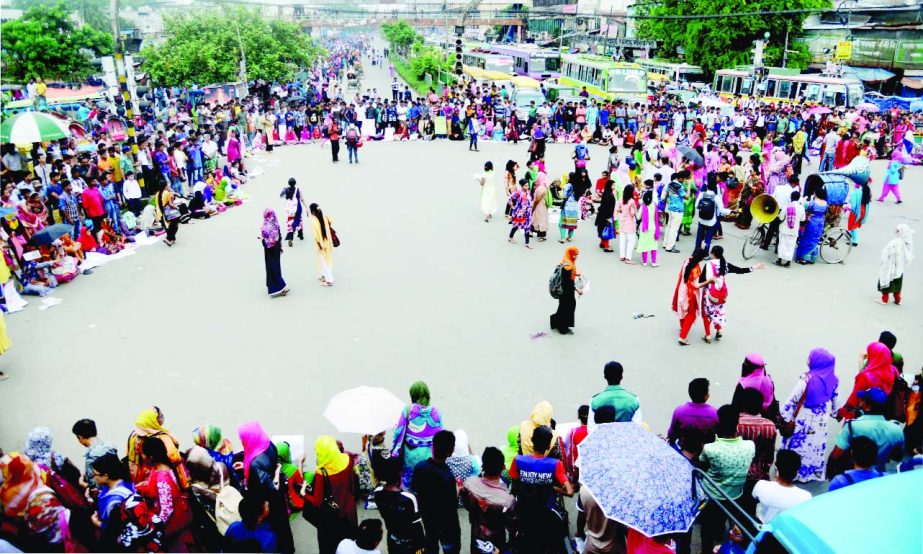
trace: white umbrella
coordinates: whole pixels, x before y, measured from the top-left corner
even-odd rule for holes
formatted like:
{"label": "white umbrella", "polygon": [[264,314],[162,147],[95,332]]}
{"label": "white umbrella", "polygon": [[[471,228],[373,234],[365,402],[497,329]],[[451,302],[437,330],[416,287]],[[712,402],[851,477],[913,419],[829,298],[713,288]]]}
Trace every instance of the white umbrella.
{"label": "white umbrella", "polygon": [[37,112],[24,112],[4,121],[0,128],[0,143],[28,144],[51,141],[67,137],[71,134],[66,121],[60,119],[45,113]]}
{"label": "white umbrella", "polygon": [[323,415],[329,421],[341,432],[373,435],[383,431],[396,424],[404,406],[403,402],[388,390],[376,387],[361,386],[338,393],[332,397],[328,403]]}

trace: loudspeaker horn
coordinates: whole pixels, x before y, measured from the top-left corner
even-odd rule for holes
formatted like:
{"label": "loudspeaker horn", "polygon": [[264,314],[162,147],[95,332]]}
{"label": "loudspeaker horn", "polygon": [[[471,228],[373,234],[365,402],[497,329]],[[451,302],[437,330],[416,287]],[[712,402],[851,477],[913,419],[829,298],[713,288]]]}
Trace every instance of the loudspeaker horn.
{"label": "loudspeaker horn", "polygon": [[780,207],[777,201],[770,195],[765,193],[756,197],[751,204],[750,211],[755,220],[762,224],[767,224],[776,219],[780,211]]}

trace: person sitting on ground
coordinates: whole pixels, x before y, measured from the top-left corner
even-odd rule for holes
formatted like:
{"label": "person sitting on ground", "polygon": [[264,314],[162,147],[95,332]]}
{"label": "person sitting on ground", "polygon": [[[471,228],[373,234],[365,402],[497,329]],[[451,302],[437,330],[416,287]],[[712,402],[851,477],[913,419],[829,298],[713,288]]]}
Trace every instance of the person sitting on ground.
{"label": "person sitting on ground", "polygon": [[757,501],[756,510],[756,516],[762,523],[768,523],[781,512],[811,499],[811,493],[795,486],[794,482],[801,464],[801,456],[792,450],[782,449],[777,452],[775,460],[776,476],[774,480],[761,480],[756,483],[752,492],[753,499]]}
{"label": "person sitting on ground", "polygon": [[257,491],[244,495],[238,506],[238,512],[241,519],[230,524],[225,532],[223,552],[256,552],[275,553],[280,552],[275,534],[268,520],[269,514],[269,505],[265,497]]}
{"label": "person sitting on ground", "polygon": [[344,539],[338,546],[336,550],[336,554],[381,554],[377,548],[383,537],[383,532],[382,521],[378,519],[365,519],[359,525],[358,534],[355,540],[351,539]]}
{"label": "person sitting on ground", "polygon": [[873,440],[866,436],[857,436],[852,441],[851,450],[853,461],[853,468],[835,477],[830,481],[829,492],[867,480],[880,477],[885,474],[874,467],[877,461],[879,448]]}

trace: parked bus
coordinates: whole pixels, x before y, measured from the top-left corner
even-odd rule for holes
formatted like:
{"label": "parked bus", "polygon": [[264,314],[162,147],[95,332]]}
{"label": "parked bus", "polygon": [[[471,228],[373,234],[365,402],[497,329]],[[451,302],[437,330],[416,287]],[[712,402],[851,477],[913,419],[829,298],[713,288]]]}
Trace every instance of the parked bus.
{"label": "parked bus", "polygon": [[542,49],[530,44],[508,45],[490,45],[491,52],[512,57],[514,61],[514,70],[516,74],[530,77],[540,81],[546,79],[559,77],[561,68],[561,53],[548,49]]}
{"label": "parked bus", "polygon": [[684,63],[677,63],[667,62],[655,59],[643,59],[636,62],[647,70],[649,80],[656,81],[663,81],[675,83],[692,82],[704,82],[704,72],[701,67]]}
{"label": "parked bus", "polygon": [[[820,104],[830,107],[854,107],[864,101],[864,88],[861,81],[854,77],[832,77],[819,74],[785,74],[775,71],[770,67],[768,76],[759,87],[757,93],[760,99],[768,102],[809,103]],[[730,99],[738,95],[747,99],[754,94],[754,79],[751,72],[741,69],[723,69],[716,72],[713,85],[715,92],[725,99]]]}
{"label": "parked bus", "polygon": [[648,101],[647,71],[636,63],[614,62],[610,57],[578,54],[579,55],[563,55],[562,60],[562,72],[559,80],[561,84],[572,86],[580,92],[584,86],[591,96],[605,100],[620,100],[631,103],[639,102],[645,105]]}
{"label": "parked bus", "polygon": [[513,74],[514,70],[514,62],[512,57],[503,55],[471,51],[464,51],[462,59],[463,65],[477,68],[488,71],[497,71],[509,74]]}

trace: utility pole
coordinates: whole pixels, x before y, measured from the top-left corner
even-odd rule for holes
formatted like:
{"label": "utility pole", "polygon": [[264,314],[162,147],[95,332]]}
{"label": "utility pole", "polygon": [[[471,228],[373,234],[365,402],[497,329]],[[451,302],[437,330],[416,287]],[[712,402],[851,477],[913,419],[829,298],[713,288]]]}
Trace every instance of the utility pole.
{"label": "utility pole", "polygon": [[[110,0],[110,7],[112,22],[112,31],[115,45],[114,66],[124,107],[127,124],[127,141],[131,148],[132,160],[136,164],[139,150],[136,138],[136,132],[134,120],[133,104],[127,81],[127,69],[125,65],[125,50],[124,43],[121,37],[119,19],[120,0]],[[138,182],[142,190],[146,190],[143,175],[137,174]]]}
{"label": "utility pole", "polygon": [[236,21],[236,27],[237,37],[239,45],[241,55],[240,68],[240,79],[245,86],[247,82],[246,56],[241,37],[239,22],[240,21]]}
{"label": "utility pole", "polygon": [[787,60],[789,40],[789,31],[787,28],[785,38],[785,43],[783,51],[782,67],[785,68],[787,67]]}

